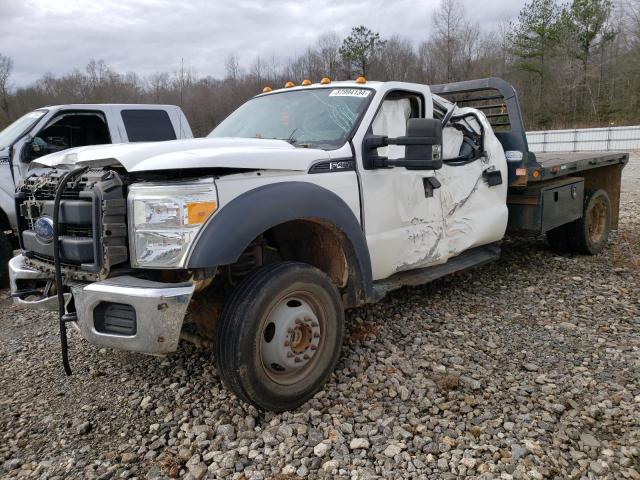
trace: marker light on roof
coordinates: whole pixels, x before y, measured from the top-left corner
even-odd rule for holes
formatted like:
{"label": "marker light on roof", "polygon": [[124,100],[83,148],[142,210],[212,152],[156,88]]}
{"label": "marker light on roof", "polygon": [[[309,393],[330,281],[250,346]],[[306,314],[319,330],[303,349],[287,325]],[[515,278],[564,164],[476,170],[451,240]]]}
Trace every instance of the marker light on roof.
{"label": "marker light on roof", "polygon": [[272,88],[268,86],[265,86],[262,91],[263,93],[267,93],[272,91]]}
{"label": "marker light on roof", "polygon": [[355,81],[355,83],[361,84],[365,84],[366,82],[366,78],[363,76],[359,76]]}
{"label": "marker light on roof", "polygon": [[320,82],[322,85],[331,83],[331,79],[328,77],[323,77]]}
{"label": "marker light on roof", "polygon": [[301,85],[304,86],[308,86],[312,84],[312,82],[308,79],[306,79],[302,81]]}
{"label": "marker light on roof", "polygon": [[289,81],[287,83],[286,81],[285,88],[291,88],[295,86],[295,84],[293,82]]}

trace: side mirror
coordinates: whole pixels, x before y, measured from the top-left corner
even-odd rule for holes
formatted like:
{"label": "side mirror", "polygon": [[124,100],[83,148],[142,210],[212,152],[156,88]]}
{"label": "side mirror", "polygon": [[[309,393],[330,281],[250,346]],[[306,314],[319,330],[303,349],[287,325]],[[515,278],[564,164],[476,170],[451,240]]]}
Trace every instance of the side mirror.
{"label": "side mirror", "polygon": [[442,168],[442,122],[436,119],[410,118],[407,122],[406,137],[399,137],[410,141],[415,139],[415,143],[410,142],[406,144],[405,155],[406,161],[414,161],[418,163],[420,169],[438,169]]}
{"label": "side mirror", "polygon": [[[386,168],[394,166],[401,166],[413,170],[433,170],[442,168],[442,123],[435,119],[411,118],[407,120],[406,136],[394,138],[372,135],[366,137],[364,141],[365,159],[365,168]],[[390,145],[405,145],[405,159],[390,159],[372,154],[375,149]]]}

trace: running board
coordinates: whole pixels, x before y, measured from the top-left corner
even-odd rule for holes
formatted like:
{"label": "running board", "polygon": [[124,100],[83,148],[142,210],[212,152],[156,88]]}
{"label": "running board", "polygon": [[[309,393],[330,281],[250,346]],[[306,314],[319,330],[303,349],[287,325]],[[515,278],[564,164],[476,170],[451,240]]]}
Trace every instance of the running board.
{"label": "running board", "polygon": [[406,286],[417,286],[425,284],[450,274],[458,272],[473,267],[482,265],[498,259],[500,256],[500,248],[494,245],[488,245],[474,248],[464,252],[455,257],[451,258],[447,263],[430,267],[402,272],[396,274],[386,279],[374,282],[373,287],[373,302],[377,302],[386,296],[388,293]]}

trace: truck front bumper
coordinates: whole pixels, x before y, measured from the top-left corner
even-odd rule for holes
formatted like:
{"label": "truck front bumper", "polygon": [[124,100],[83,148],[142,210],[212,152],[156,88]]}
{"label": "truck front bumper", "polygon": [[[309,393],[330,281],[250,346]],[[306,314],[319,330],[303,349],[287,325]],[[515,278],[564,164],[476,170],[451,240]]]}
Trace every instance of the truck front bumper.
{"label": "truck front bumper", "polygon": [[[76,325],[83,337],[91,343],[107,347],[150,354],[162,355],[176,351],[183,322],[194,288],[191,282],[177,284],[155,282],[130,276],[121,276],[94,283],[74,283],[70,284],[77,315]],[[23,256],[16,256],[10,262],[10,279],[12,294],[18,293],[21,282],[49,280],[51,275],[31,269],[25,265]],[[23,298],[13,297],[17,303],[26,307],[57,310],[57,297],[37,298],[27,296]],[[109,319],[104,319],[108,315],[109,307],[115,307],[116,313]],[[127,312],[126,318],[118,318],[118,312]],[[65,293],[66,301],[70,300],[71,294]]]}

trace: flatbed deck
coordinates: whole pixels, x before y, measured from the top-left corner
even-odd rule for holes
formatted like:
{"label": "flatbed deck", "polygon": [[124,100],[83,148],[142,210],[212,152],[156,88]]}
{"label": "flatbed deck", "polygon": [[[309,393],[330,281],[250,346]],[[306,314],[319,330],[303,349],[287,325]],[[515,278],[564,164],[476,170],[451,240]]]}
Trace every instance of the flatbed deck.
{"label": "flatbed deck", "polygon": [[585,171],[610,165],[624,165],[628,162],[629,154],[622,152],[571,152],[567,153],[536,153],[535,155],[537,166],[535,163],[529,168],[528,177],[529,182],[534,182],[547,181],[554,178],[570,175]]}

